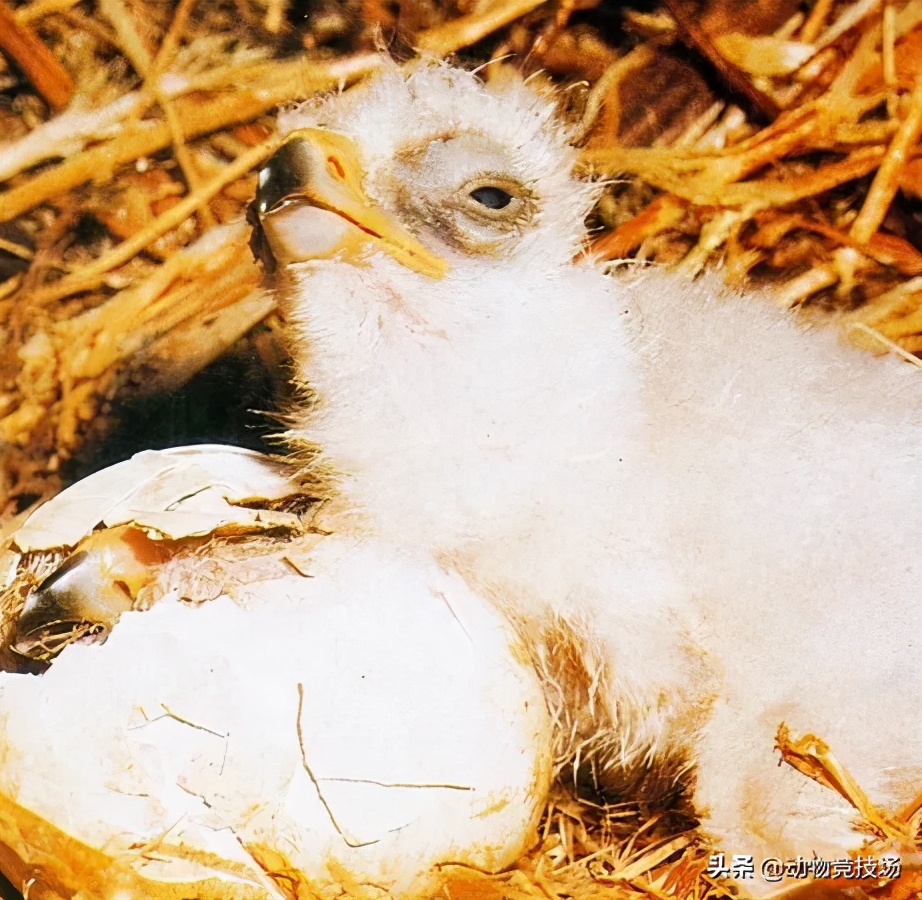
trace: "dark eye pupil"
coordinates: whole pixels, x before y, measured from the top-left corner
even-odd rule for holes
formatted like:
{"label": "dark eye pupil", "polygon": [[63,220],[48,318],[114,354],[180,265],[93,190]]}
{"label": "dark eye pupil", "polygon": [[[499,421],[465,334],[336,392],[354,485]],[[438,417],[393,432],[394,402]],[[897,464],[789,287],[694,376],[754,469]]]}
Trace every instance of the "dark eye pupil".
{"label": "dark eye pupil", "polygon": [[505,208],[512,200],[512,196],[507,192],[499,188],[487,186],[476,189],[470,192],[470,197],[487,208],[497,210]]}

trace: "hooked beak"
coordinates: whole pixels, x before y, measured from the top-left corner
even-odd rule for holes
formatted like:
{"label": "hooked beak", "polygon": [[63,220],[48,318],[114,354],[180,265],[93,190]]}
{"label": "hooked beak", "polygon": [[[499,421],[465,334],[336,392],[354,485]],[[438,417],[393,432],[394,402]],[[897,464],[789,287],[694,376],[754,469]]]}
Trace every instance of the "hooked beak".
{"label": "hooked beak", "polygon": [[362,186],[364,172],[352,143],[344,135],[318,128],[304,128],[293,132],[260,172],[256,199],[251,209],[250,221],[255,227],[251,247],[271,272],[278,265],[337,256],[357,256],[372,248],[380,249],[408,268],[432,278],[440,278],[449,270],[446,261],[429,251],[408,232],[369,200]]}

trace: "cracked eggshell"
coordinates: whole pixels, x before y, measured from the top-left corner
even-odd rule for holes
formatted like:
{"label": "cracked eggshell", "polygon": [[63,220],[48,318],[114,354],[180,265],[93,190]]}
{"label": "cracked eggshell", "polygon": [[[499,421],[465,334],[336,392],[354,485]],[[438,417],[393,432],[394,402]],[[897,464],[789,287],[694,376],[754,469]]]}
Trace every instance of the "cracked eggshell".
{"label": "cracked eggshell", "polygon": [[201,859],[219,859],[248,872],[254,884],[265,877],[252,858],[278,860],[317,891],[348,879],[409,896],[434,887],[439,863],[460,863],[495,871],[512,863],[533,841],[551,777],[551,725],[542,689],[527,654],[507,622],[454,576],[376,543],[357,544],[335,536],[320,542],[310,573],[246,586],[245,608],[225,598],[194,607],[165,598],[149,611],[126,613],[104,645],[68,647],[43,676],[0,674],[0,794],[153,883],[204,879]]}
{"label": "cracked eggshell", "polygon": [[100,525],[111,527],[131,522],[169,540],[208,534],[221,528],[260,530],[276,527],[297,528],[298,518],[288,513],[237,506],[234,502],[256,498],[278,500],[299,494],[301,489],[279,462],[255,451],[223,445],[197,445],[157,451],[145,451],[79,481],[36,510],[21,526],[5,538],[21,552],[72,547]]}

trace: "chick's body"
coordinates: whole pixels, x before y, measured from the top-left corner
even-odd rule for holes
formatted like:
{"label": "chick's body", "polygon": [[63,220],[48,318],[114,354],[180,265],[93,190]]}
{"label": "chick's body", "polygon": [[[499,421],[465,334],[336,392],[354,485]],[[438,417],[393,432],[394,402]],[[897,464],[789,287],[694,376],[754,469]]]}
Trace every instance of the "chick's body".
{"label": "chick's body", "polygon": [[[319,445],[337,477],[346,522],[404,548],[426,549],[513,616],[543,647],[554,670],[555,624],[562,620],[581,644],[586,672],[599,681],[587,694],[595,734],[585,747],[597,751],[602,780],[612,788],[654,792],[682,771],[695,771],[697,808],[731,853],[790,856],[840,852],[860,842],[849,828],[851,808],[835,794],[778,765],[771,746],[778,723],[823,735],[875,800],[885,805],[909,800],[922,782],[922,661],[918,527],[922,381],[917,371],[893,359],[876,359],[839,345],[832,333],[809,333],[759,299],[730,296],[712,278],[694,282],[652,271],[609,277],[591,260],[576,261],[592,191],[570,175],[574,156],[549,104],[518,83],[490,89],[465,72],[429,65],[408,78],[391,71],[357,91],[291,114],[282,126],[326,125],[354,140],[369,197],[450,267],[441,280],[414,272],[386,254],[310,259],[289,265],[280,275],[298,381],[311,385],[318,400],[292,427],[291,440]],[[478,210],[475,192],[496,185],[511,200],[501,209]]]}

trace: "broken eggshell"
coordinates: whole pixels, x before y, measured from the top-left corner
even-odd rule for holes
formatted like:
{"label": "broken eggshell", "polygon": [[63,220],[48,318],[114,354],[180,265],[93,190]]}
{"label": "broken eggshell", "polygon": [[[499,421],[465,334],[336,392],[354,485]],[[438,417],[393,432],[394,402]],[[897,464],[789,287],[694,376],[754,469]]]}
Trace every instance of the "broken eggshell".
{"label": "broken eggshell", "polygon": [[[28,591],[10,642],[18,654],[47,661],[71,641],[107,635],[121,614],[132,607],[141,590],[155,579],[158,565],[171,557],[180,546],[174,542],[220,534],[241,535],[278,530],[296,534],[304,530],[299,516],[275,506],[304,506],[303,490],[278,460],[249,450],[221,445],[200,445],[161,451],[146,451],[79,481],[33,512],[19,527],[11,530],[2,543],[9,549],[3,554],[6,588],[20,575],[18,571],[23,554],[64,554],[62,561]],[[1,609],[3,619],[16,610]]]}
{"label": "broken eggshell", "polygon": [[[300,575],[243,585],[235,603],[226,597],[194,606],[165,597],[147,612],[126,612],[104,645],[69,645],[43,676],[0,673],[0,799],[8,814],[0,826],[1,864],[9,877],[34,872],[48,861],[47,827],[65,836],[54,865],[71,865],[61,857],[76,840],[81,856],[67,871],[84,871],[91,858],[93,896],[172,896],[178,884],[196,884],[196,896],[285,897],[271,877],[275,871],[320,893],[351,882],[411,897],[436,887],[441,864],[458,863],[493,871],[511,864],[532,842],[551,778],[551,725],[540,682],[511,625],[456,577],[423,560],[409,559],[378,542],[357,543],[334,534],[313,550],[309,579]],[[202,887],[216,877],[223,890]]]}
{"label": "broken eggshell", "polygon": [[222,528],[259,531],[277,527],[297,527],[297,518],[288,513],[239,505],[253,499],[276,501],[303,493],[279,462],[255,451],[223,445],[197,445],[157,451],[145,451],[79,481],[36,510],[6,540],[21,553],[72,547],[101,525],[111,528],[131,522],[154,537],[173,539],[208,534]]}

